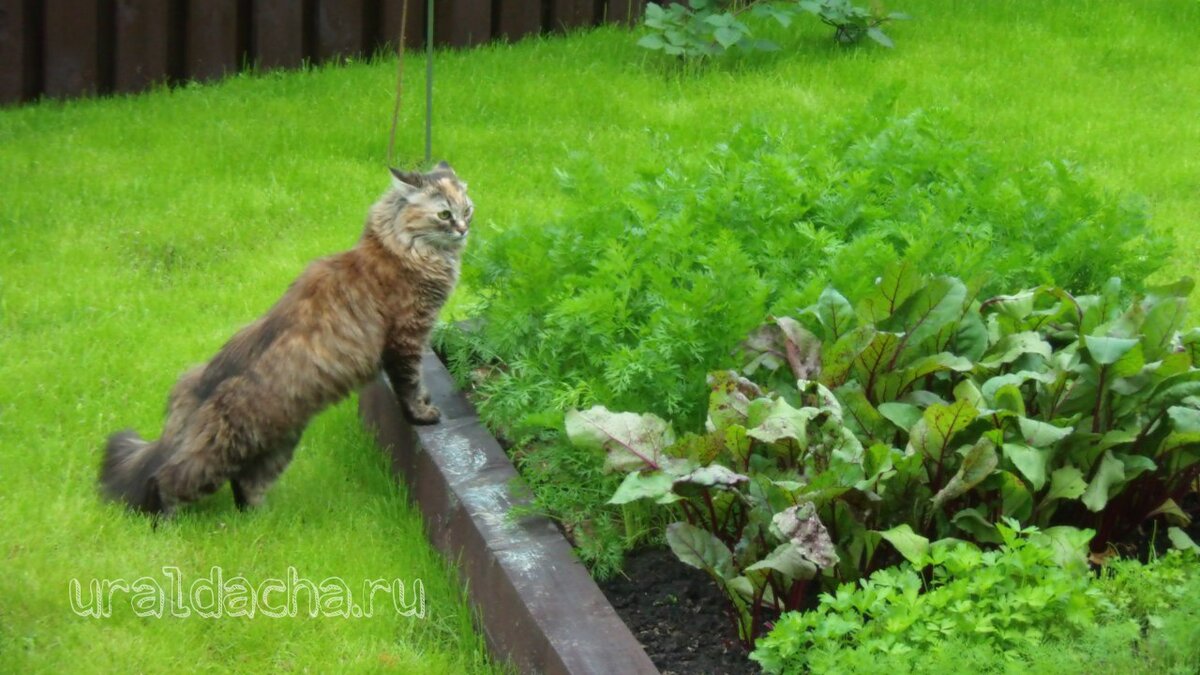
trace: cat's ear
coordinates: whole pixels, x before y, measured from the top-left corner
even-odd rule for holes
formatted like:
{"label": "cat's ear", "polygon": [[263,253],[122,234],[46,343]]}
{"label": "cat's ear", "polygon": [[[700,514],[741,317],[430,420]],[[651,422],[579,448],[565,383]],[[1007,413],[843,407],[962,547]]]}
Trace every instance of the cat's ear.
{"label": "cat's ear", "polygon": [[436,170],[449,172],[453,175],[455,173],[453,168],[446,161],[442,160],[437,164],[435,168]]}
{"label": "cat's ear", "polygon": [[421,180],[419,174],[407,173],[395,168],[390,168],[392,179],[392,185],[403,197],[407,197],[419,191],[421,184]]}

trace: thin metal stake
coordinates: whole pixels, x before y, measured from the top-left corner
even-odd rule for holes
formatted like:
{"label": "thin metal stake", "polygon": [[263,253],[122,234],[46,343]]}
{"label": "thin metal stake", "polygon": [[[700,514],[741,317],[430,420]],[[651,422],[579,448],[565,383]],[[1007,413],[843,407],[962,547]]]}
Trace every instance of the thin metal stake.
{"label": "thin metal stake", "polygon": [[427,1],[426,68],[426,98],[425,133],[425,162],[427,166],[431,163],[432,155],[432,126],[433,104],[433,51],[434,29],[434,0]]}

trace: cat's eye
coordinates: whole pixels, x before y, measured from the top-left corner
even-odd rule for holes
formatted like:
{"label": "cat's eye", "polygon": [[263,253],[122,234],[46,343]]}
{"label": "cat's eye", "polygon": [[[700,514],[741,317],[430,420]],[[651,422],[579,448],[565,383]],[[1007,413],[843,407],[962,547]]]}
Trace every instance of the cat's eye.
{"label": "cat's eye", "polygon": [[443,210],[436,215],[441,219],[447,221],[451,220],[452,216],[451,211],[447,210]]}

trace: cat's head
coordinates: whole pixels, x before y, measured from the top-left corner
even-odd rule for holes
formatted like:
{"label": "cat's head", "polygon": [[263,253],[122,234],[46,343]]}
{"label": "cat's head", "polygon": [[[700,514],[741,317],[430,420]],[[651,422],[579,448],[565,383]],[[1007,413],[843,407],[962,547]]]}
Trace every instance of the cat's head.
{"label": "cat's head", "polygon": [[448,163],[442,161],[430,173],[408,172],[392,169],[392,188],[376,206],[373,215],[374,227],[385,244],[400,251],[416,249],[457,253],[466,242],[474,210],[473,203],[467,195],[467,184],[461,181]]}

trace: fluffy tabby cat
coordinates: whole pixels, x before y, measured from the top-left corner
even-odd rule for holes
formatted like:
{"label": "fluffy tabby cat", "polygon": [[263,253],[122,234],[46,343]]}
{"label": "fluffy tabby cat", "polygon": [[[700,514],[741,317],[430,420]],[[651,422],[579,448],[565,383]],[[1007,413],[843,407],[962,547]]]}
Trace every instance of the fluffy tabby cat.
{"label": "fluffy tabby cat", "polygon": [[456,173],[444,161],[428,174],[393,171],[393,187],[371,207],[363,236],[351,250],[313,262],[265,315],[233,336],[211,361],[184,374],[171,391],[162,438],[149,443],[129,429],[109,437],[100,476],[103,494],[141,512],[170,514],[178,504],[194,501],[230,481],[238,508],[255,505],[290,461],[295,447],[310,418],[384,370],[406,415],[415,423],[436,423],[440,416],[420,381],[419,361],[435,319],[458,279],[460,261],[474,207]]}

